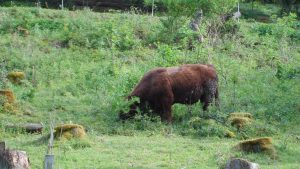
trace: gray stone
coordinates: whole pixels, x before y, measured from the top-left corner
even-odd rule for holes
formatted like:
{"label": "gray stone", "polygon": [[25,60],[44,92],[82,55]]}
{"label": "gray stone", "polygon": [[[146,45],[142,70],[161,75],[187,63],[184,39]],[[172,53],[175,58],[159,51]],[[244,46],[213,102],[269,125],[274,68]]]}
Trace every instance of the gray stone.
{"label": "gray stone", "polygon": [[259,165],[257,163],[253,163],[248,161],[244,159],[238,158],[234,158],[230,160],[229,160],[226,165],[226,168],[224,169],[259,169]]}

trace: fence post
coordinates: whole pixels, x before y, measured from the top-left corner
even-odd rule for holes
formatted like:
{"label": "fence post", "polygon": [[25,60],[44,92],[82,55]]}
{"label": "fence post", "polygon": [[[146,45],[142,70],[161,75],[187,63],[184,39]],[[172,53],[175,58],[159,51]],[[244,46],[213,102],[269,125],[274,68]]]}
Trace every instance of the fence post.
{"label": "fence post", "polygon": [[44,168],[45,169],[54,169],[54,155],[51,155],[47,154],[46,156],[45,154]]}
{"label": "fence post", "polygon": [[48,147],[47,154],[45,156],[44,165],[44,169],[54,169],[54,156],[52,152],[53,145],[54,135],[53,136],[54,131],[53,122],[51,122],[50,129],[50,137]]}

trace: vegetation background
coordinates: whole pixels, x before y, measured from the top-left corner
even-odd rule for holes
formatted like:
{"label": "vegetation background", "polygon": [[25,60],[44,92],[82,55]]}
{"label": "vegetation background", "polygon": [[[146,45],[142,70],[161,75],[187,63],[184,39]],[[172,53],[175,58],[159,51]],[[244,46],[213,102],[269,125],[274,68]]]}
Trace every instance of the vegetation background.
{"label": "vegetation background", "polygon": [[[226,15],[237,11],[237,0],[215,1],[204,0],[199,1],[185,0],[177,1],[155,1],[156,6],[162,5],[161,11],[155,11],[155,15],[151,16],[138,8],[133,7],[125,11],[114,10],[98,13],[88,8],[81,10],[66,9],[60,10],[42,8],[31,1],[1,1],[0,14],[0,54],[1,74],[0,89],[11,89],[16,97],[16,101],[13,105],[5,106],[5,97],[1,98],[0,117],[0,140],[7,141],[8,147],[27,151],[33,168],[42,168],[48,140],[44,138],[48,135],[51,122],[56,125],[72,123],[83,125],[87,131],[88,136],[86,140],[54,141],[55,168],[221,168],[230,157],[242,157],[258,163],[263,168],[298,168],[300,152],[299,140],[300,130],[300,87],[299,82],[300,62],[300,24],[295,5],[288,8],[270,1],[266,3],[258,1],[239,3],[242,16],[238,21],[232,18],[224,19]],[[215,120],[205,121],[198,117],[203,114],[200,103],[191,106],[173,105],[174,121],[171,126],[164,124],[157,118],[138,116],[133,120],[123,123],[118,120],[118,112],[129,105],[123,99],[132,90],[144,73],[156,67],[174,66],[189,63],[207,63],[214,64],[219,75],[221,106],[219,111],[212,107],[206,115]],[[274,160],[266,154],[243,153],[232,149],[242,139],[272,136],[278,157]],[[239,131],[227,123],[227,116],[233,112],[250,112],[256,120]],[[27,134],[20,130],[9,130],[7,126],[28,123],[41,123],[46,127],[43,135]],[[191,30],[189,23],[199,8],[204,10],[198,32]],[[5,77],[12,71],[24,71],[26,76],[19,85],[11,82]],[[225,138],[226,131],[235,132],[236,138]],[[198,35],[204,38],[200,43],[197,39]],[[54,9],[59,6],[53,3]]]}

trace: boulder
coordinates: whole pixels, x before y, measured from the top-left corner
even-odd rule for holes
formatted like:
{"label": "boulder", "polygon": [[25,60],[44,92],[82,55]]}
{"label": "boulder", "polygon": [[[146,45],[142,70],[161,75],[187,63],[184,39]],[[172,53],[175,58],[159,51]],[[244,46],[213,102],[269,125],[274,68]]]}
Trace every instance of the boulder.
{"label": "boulder", "polygon": [[259,165],[257,163],[253,163],[248,161],[244,159],[238,158],[232,158],[234,159],[229,160],[226,165],[225,169],[259,169]]}

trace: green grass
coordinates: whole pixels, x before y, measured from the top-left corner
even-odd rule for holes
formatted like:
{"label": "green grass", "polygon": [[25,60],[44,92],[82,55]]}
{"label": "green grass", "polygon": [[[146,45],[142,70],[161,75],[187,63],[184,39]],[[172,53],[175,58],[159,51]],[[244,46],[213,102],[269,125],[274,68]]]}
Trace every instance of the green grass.
{"label": "green grass", "polygon": [[[189,39],[194,35],[187,26],[181,26],[179,30],[166,31],[169,25],[161,24],[167,17],[154,17],[138,14],[134,11],[119,13],[95,13],[89,10],[77,11],[62,11],[36,8],[14,7],[8,8],[0,7],[0,53],[1,75],[0,88],[9,88],[13,90],[17,99],[18,115],[0,109],[0,140],[5,140],[10,148],[25,150],[29,155],[33,168],[41,168],[47,147],[47,141],[39,141],[42,135],[29,135],[22,133],[15,133],[5,130],[7,124],[20,124],[28,122],[42,122],[45,126],[45,135],[49,133],[49,125],[52,120],[56,125],[73,122],[82,125],[87,129],[88,139],[84,141],[55,142],[54,152],[56,160],[56,168],[206,168],[217,168],[224,164],[230,157],[243,157],[260,164],[262,168],[297,168],[299,164],[300,147],[295,136],[300,136],[299,95],[299,68],[300,58],[298,22],[293,15],[276,19],[271,23],[266,24],[243,19],[238,23],[231,21],[226,24],[218,34],[218,38],[214,41],[207,32],[211,20],[206,17],[200,30],[205,34],[205,41],[194,46],[193,50],[188,49]],[[228,114],[234,112],[250,112],[256,121],[239,133],[235,139],[224,138],[224,130],[228,129],[236,133],[236,128],[216,122],[212,125],[190,124],[202,113],[200,102],[191,106],[173,105],[174,122],[171,126],[161,123],[159,119],[138,118],[123,124],[117,120],[119,110],[125,107],[124,97],[129,94],[144,73],[155,67],[180,65],[186,63],[214,63],[219,75],[220,83],[221,111],[211,108],[209,115],[225,121]],[[272,135],[279,159],[272,160],[266,154],[244,154],[231,149],[240,139]],[[15,85],[7,81],[5,77],[7,73],[15,70],[25,71],[26,77],[22,85]],[[188,25],[188,18],[183,18],[183,25]],[[28,35],[21,30],[26,28]]]}
{"label": "green grass", "polygon": [[[279,158],[275,160],[271,159],[267,154],[245,154],[232,149],[239,141],[235,139],[223,139],[211,137],[211,138],[192,139],[192,138],[173,135],[151,135],[139,134],[135,136],[126,136],[90,135],[91,147],[85,148],[74,148],[72,143],[59,144],[54,148],[55,160],[55,168],[202,168],[217,168],[221,165],[225,164],[228,159],[232,157],[240,157],[245,158],[260,164],[261,168],[266,169],[277,168],[288,169],[297,169],[300,162],[298,158],[300,154],[299,142],[296,142],[295,137],[287,137],[288,145],[282,145],[281,138],[275,136],[274,143],[278,150],[277,153]],[[39,139],[40,135],[21,135],[15,138],[10,138],[6,140],[8,145],[12,148],[22,149],[26,151],[31,159],[32,168],[42,168],[41,165],[46,149],[46,144],[37,144],[31,141]],[[284,148],[281,146],[287,146]]]}

